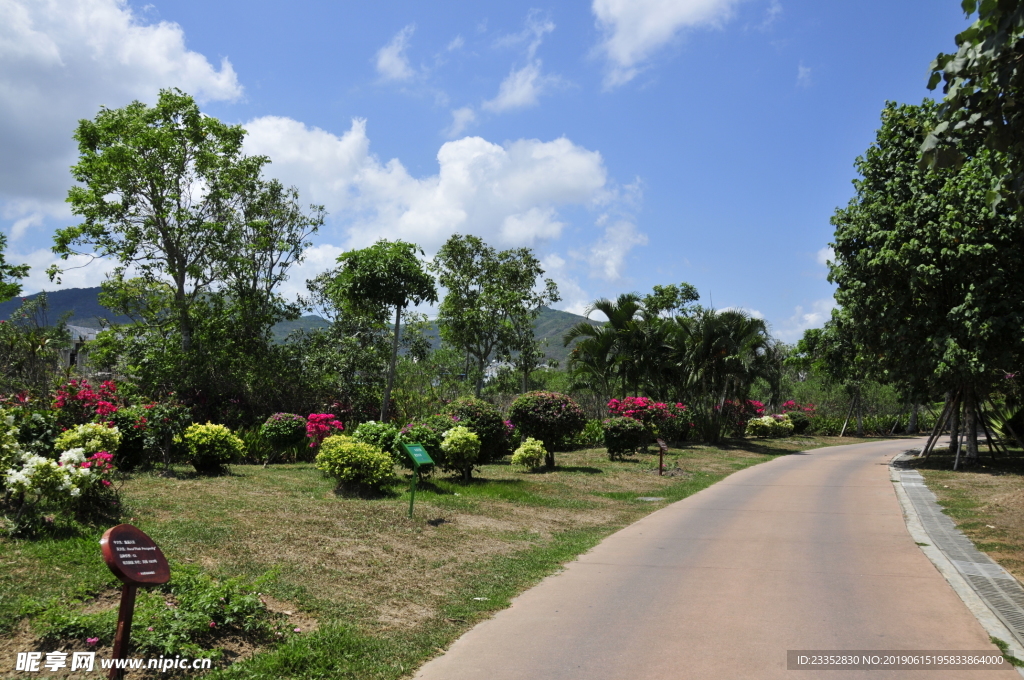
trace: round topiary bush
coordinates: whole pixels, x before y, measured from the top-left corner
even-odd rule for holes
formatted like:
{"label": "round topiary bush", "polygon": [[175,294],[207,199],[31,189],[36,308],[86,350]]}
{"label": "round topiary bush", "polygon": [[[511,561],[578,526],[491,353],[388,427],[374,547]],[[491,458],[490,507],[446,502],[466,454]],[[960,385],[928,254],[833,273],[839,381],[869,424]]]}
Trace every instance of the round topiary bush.
{"label": "round topiary bush", "polygon": [[121,442],[122,437],[117,427],[109,427],[104,424],[96,423],[86,423],[71,428],[61,433],[55,441],[55,451],[62,452],[77,448],[82,448],[87,456],[101,452],[115,453]]}
{"label": "round topiary bush", "polygon": [[642,443],[647,430],[641,421],[628,417],[612,417],[603,421],[604,443],[610,459],[620,458],[624,455],[633,454]]}
{"label": "round topiary bush", "polygon": [[394,426],[388,423],[373,421],[367,421],[360,424],[352,431],[351,436],[358,441],[370,444],[389,454],[397,463],[398,455],[396,448],[396,441],[400,431]]}
{"label": "round topiary bush", "polygon": [[452,471],[457,471],[461,473],[465,481],[470,481],[472,470],[478,460],[481,448],[481,440],[479,436],[465,426],[459,425],[447,431],[443,436],[441,447],[445,454],[445,469]]}
{"label": "round topiary bush", "polygon": [[272,446],[279,449],[289,448],[302,443],[306,436],[306,418],[298,414],[286,413],[274,413],[260,426],[260,436]]}
{"label": "round topiary bush", "polygon": [[339,490],[348,490],[360,492],[372,491],[377,492],[393,476],[393,460],[389,454],[372,445],[345,435],[332,435],[323,440],[315,460],[315,467],[326,475],[335,479]]}
{"label": "round topiary bush", "polygon": [[511,461],[513,466],[534,469],[543,465],[547,456],[547,452],[544,447],[542,442],[529,436],[517,450],[513,453]]}
{"label": "round topiary bush", "polygon": [[509,419],[524,436],[534,438],[543,442],[548,452],[547,457],[547,467],[554,467],[554,450],[558,445],[582,432],[587,423],[587,419],[581,407],[568,395],[554,392],[536,391],[521,395],[512,404],[509,410]]}
{"label": "round topiary bush", "polygon": [[454,400],[444,409],[443,414],[451,417],[454,425],[464,426],[476,433],[480,440],[480,455],[477,463],[484,464],[498,460],[510,453],[509,428],[496,407],[485,401],[471,397]]}
{"label": "round topiary bush", "polygon": [[242,457],[246,451],[243,441],[224,425],[207,423],[202,425],[197,423],[188,427],[182,436],[188,462],[200,473],[217,473],[223,471],[224,467],[234,459]]}

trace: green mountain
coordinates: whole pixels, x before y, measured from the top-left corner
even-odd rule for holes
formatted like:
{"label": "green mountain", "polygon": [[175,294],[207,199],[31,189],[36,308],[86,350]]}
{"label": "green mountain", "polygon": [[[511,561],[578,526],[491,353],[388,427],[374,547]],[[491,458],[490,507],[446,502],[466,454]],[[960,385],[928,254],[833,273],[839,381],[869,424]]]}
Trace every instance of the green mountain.
{"label": "green mountain", "polygon": [[[48,307],[47,318],[51,323],[69,313],[68,324],[92,328],[102,328],[101,319],[111,323],[126,323],[130,321],[127,317],[116,316],[98,302],[99,287],[60,290],[47,293]],[[562,347],[562,337],[572,326],[581,321],[589,321],[584,317],[571,313],[544,307],[534,324],[535,337],[547,343],[545,350],[548,359],[558,361],[560,366],[564,368],[570,348]],[[281,343],[292,332],[299,329],[310,330],[329,327],[327,320],[315,315],[308,315],[292,321],[283,321],[273,328],[274,338]],[[0,304],[0,319],[6,319],[21,306],[22,297]],[[433,347],[439,347],[441,342],[436,324],[432,323],[426,333]],[[27,296],[23,299],[34,299],[37,295]],[[595,326],[601,323],[590,320]]]}

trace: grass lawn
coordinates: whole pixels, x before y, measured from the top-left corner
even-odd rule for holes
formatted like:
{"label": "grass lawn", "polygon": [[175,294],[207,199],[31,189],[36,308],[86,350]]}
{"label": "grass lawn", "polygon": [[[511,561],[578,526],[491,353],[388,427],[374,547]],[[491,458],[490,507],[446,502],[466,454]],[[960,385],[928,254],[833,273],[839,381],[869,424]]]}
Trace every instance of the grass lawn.
{"label": "grass lawn", "polygon": [[[720,447],[695,445],[670,450],[665,462],[666,476],[657,476],[657,454],[638,454],[623,461],[609,461],[602,448],[558,454],[556,471],[526,474],[503,464],[483,466],[469,485],[434,475],[419,484],[414,518],[408,518],[408,478],[394,485],[384,497],[369,500],[340,497],[311,465],[232,466],[230,475],[198,478],[182,466],[171,476],[141,473],[127,480],[123,488],[125,520],[140,527],[156,540],[173,565],[195,565],[218,577],[254,578],[273,570],[277,579],[263,590],[267,604],[302,631],[274,649],[239,648],[238,662],[214,672],[215,676],[257,678],[401,678],[441,651],[476,622],[507,606],[510,599],[620,528],[673,501],[689,496],[735,471],[793,451],[863,441],[853,438],[799,436],[782,440],[734,440]],[[0,669],[13,669],[16,651],[50,651],[60,644],[36,639],[31,622],[55,600],[81,599],[83,609],[116,606],[115,585],[100,558],[96,533],[33,541],[0,539]],[[79,640],[66,640],[65,649],[84,649]],[[655,503],[636,500],[652,496],[665,498]]]}
{"label": "grass lawn", "polygon": [[933,453],[927,461],[921,461],[913,465],[920,471],[928,486],[936,495],[939,503],[956,524],[974,543],[1019,580],[1024,582],[1024,451],[1010,448],[1008,455],[998,454],[994,461],[985,446],[981,446],[980,464],[956,472],[952,471],[953,457],[944,450]]}

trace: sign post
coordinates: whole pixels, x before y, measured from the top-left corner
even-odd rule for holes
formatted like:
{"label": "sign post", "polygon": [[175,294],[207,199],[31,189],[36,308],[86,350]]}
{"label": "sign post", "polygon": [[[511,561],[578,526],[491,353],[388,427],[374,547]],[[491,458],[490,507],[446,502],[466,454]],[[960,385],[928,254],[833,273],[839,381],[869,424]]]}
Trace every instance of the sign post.
{"label": "sign post", "polygon": [[659,476],[663,476],[664,468],[664,455],[668,448],[668,447],[664,440],[657,438],[656,442],[659,448]]}
{"label": "sign post", "polygon": [[[114,659],[124,659],[127,655],[137,587],[168,583],[170,576],[169,566],[165,557],[152,539],[139,529],[129,524],[120,524],[106,531],[100,541],[101,551],[104,561],[113,573],[123,584],[112,657]],[[122,676],[123,669],[112,667],[108,676],[109,680],[116,680]]]}
{"label": "sign post", "polygon": [[411,484],[411,493],[409,515],[410,519],[413,515],[415,493],[421,465],[433,465],[434,463],[424,447],[420,444],[406,444],[402,443],[403,447],[412,460],[414,472]]}

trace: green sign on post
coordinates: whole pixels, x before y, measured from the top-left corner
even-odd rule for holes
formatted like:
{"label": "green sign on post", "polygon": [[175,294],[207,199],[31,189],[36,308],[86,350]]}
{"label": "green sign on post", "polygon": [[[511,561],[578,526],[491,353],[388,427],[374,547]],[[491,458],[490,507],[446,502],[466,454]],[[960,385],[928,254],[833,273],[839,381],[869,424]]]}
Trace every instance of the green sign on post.
{"label": "green sign on post", "polygon": [[420,465],[433,465],[434,463],[424,447],[419,444],[406,444],[402,443],[403,447],[412,460],[414,469],[414,473],[411,485],[411,494],[409,516],[411,518],[413,514],[416,487],[419,476]]}

